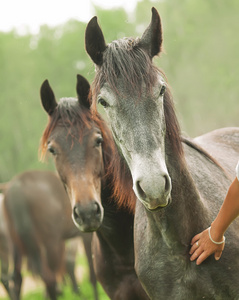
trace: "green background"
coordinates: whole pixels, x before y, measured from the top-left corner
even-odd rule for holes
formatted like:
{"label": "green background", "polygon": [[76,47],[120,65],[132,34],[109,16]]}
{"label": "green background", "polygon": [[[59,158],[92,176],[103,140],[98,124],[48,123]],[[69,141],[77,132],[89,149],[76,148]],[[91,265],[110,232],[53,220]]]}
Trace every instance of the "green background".
{"label": "green background", "polygon": [[[139,2],[133,14],[128,15],[124,9],[106,10],[95,7],[99,22],[102,28],[107,42],[126,36],[141,36],[151,18],[151,6],[156,7],[160,14],[162,21],[164,33],[164,52],[154,61],[166,74],[173,92],[177,113],[181,126],[183,134],[193,137],[218,128],[228,126],[239,126],[239,107],[238,103],[239,87],[239,57],[238,53],[239,45],[238,33],[239,25],[238,13],[239,9],[239,1],[235,0],[226,1],[222,0],[175,0],[153,1],[145,0]],[[39,90],[42,83],[45,79],[49,80],[57,98],[68,96],[75,96],[76,74],[82,74],[91,82],[94,76],[94,66],[85,51],[84,44],[84,36],[86,24],[75,20],[70,20],[66,23],[53,28],[43,25],[38,35],[28,34],[20,37],[15,30],[7,33],[0,32],[0,163],[0,182],[8,181],[16,174],[28,169],[54,169],[52,161],[45,163],[39,162],[38,153],[39,142],[43,131],[47,123],[47,116],[40,104]],[[31,294],[29,299],[41,299],[42,295],[34,298]],[[68,295],[65,299],[75,299]],[[86,277],[84,286],[88,285]],[[92,289],[88,286],[89,294]]]}
{"label": "green background", "polygon": [[[166,74],[173,91],[177,113],[184,134],[193,137],[217,128],[227,126],[239,126],[238,114],[239,108],[237,104],[239,91],[239,58],[238,54],[239,44],[238,34],[239,20],[238,16],[239,2],[235,0],[226,1],[222,0],[177,0],[151,1],[145,0],[139,2],[133,14],[128,15],[124,9],[106,10],[96,7],[96,14],[105,36],[107,42],[126,36],[141,36],[145,28],[149,24],[151,17],[151,7],[155,6],[159,12],[162,20],[164,34],[164,52],[154,61]],[[0,140],[0,182],[8,181],[16,174],[27,169],[53,169],[52,163],[44,164],[39,162],[38,155],[39,141],[47,122],[47,116],[40,105],[39,91],[41,83],[48,78],[57,98],[68,96],[75,96],[76,74],[81,73],[91,82],[94,76],[94,66],[84,49],[84,35],[86,24],[75,20],[69,20],[69,22],[53,28],[43,25],[39,34],[20,36],[14,31],[6,33],[0,32]]]}

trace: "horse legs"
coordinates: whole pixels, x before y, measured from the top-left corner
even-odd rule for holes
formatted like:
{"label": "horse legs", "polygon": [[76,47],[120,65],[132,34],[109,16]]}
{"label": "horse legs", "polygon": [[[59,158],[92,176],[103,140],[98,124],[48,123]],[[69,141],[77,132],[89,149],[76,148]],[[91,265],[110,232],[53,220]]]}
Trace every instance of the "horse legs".
{"label": "horse legs", "polygon": [[14,288],[14,292],[16,300],[18,300],[20,299],[20,295],[22,283],[21,266],[22,268],[22,256],[16,247],[14,247],[14,267],[13,276]]}
{"label": "horse legs", "polygon": [[9,273],[9,263],[8,252],[6,253],[3,254],[5,255],[1,255],[1,281],[11,300],[15,300],[15,297],[13,288],[13,284],[12,279],[10,282]]}
{"label": "horse legs", "polygon": [[75,262],[67,262],[67,272],[70,278],[72,284],[72,288],[74,292],[74,293],[79,294],[79,291],[75,275]]}
{"label": "horse legs", "polygon": [[45,281],[46,288],[47,292],[48,295],[51,300],[57,300],[57,291],[56,293],[57,288],[56,279],[49,280],[48,278],[47,282]]}
{"label": "horse legs", "polygon": [[52,300],[57,300],[57,286],[56,277],[54,273],[43,263],[41,272],[41,276],[43,281],[45,285],[47,297],[48,297]]}
{"label": "horse legs", "polygon": [[[75,274],[76,261],[76,257],[78,248],[79,241],[79,237],[78,237],[70,239],[66,242],[65,243],[65,268],[66,274],[67,276],[67,273],[70,278],[72,285],[72,289],[74,293],[79,295],[80,293],[79,289],[78,288],[77,282]],[[65,280],[65,275],[64,278]]]}
{"label": "horse legs", "polygon": [[64,241],[52,240],[50,243],[49,241],[45,244],[47,245],[46,250],[46,257],[43,259],[42,257],[42,267],[41,276],[45,284],[48,295],[51,300],[56,300],[58,296],[57,287],[57,274],[62,275],[62,274],[64,267],[64,258],[65,250]]}
{"label": "horse legs", "polygon": [[90,281],[93,287],[94,293],[94,299],[97,300],[99,299],[97,287],[97,281],[93,265],[92,252],[91,248],[92,240],[92,234],[88,233],[84,233],[82,236],[84,246],[86,255],[87,257],[89,267],[90,277]]}

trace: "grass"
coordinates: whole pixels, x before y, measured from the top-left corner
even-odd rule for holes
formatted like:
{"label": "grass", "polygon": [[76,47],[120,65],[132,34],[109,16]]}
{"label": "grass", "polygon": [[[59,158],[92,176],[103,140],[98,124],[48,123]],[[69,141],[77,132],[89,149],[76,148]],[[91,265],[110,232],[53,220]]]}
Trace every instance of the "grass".
{"label": "grass", "polygon": [[[63,288],[63,292],[61,296],[59,296],[58,300],[80,300],[78,299],[86,300],[94,300],[94,296],[92,287],[88,280],[84,280],[80,285],[80,295],[77,295],[72,292],[70,285],[68,285]],[[45,293],[44,289],[40,288],[26,294],[20,299],[24,300],[45,300]],[[99,299],[102,300],[109,300],[108,296],[105,293],[102,287],[98,284]],[[0,298],[2,300],[9,300],[9,298]]]}
{"label": "grass", "polygon": [[[77,300],[81,299],[88,300],[94,300],[94,296],[92,287],[89,281],[88,280],[84,280],[80,285],[80,295],[77,295],[72,292],[70,285],[68,285],[63,288],[63,292],[61,296],[59,296],[58,300]],[[44,289],[40,288],[26,294],[20,299],[24,300],[45,300],[45,293]],[[98,284],[99,299],[102,300],[109,300],[108,296],[105,293],[102,287]],[[0,300],[9,300],[9,298],[3,298]]]}
{"label": "grass", "polygon": [[[66,284],[62,288],[62,294],[58,298],[58,300],[94,300],[94,295],[93,288],[89,280],[88,266],[86,257],[84,253],[80,253],[77,258],[77,266],[83,267],[83,277],[82,281],[78,284],[80,295],[73,293],[71,288],[71,284],[68,278],[66,280]],[[42,284],[35,289],[25,293],[21,298],[21,300],[46,300],[45,294],[45,290]],[[109,300],[109,297],[105,293],[101,285],[98,283],[97,285],[99,297],[100,300]],[[31,276],[29,272],[25,270],[23,273],[23,277]],[[9,297],[0,297],[0,300],[9,300]]]}

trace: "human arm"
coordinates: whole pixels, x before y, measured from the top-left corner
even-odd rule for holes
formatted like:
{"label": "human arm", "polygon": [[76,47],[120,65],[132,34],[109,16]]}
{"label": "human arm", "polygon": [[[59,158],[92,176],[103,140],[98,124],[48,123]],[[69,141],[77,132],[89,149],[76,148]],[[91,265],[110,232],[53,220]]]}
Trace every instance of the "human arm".
{"label": "human arm", "polygon": [[[222,241],[225,232],[231,223],[239,214],[239,182],[236,177],[229,188],[225,199],[217,216],[211,225],[211,231],[210,229],[211,236],[214,241],[218,242]],[[196,264],[198,265],[202,263],[207,257],[214,253],[214,256],[216,260],[220,259],[222,252],[224,248],[224,243],[219,245],[214,243],[210,240],[209,235],[208,229],[207,229],[193,237],[191,244],[192,246],[189,252],[191,256],[190,260],[192,261],[196,259]]]}

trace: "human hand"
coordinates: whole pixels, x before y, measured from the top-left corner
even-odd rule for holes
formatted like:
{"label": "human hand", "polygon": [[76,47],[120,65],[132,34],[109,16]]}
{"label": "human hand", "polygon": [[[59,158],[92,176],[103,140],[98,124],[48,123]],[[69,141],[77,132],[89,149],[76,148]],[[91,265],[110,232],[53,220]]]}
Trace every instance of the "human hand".
{"label": "human hand", "polygon": [[[199,265],[209,256],[214,253],[215,260],[219,260],[222,254],[222,252],[224,248],[225,243],[220,244],[216,244],[212,242],[209,236],[209,228],[193,237],[191,244],[192,246],[189,253],[191,255],[190,260],[192,261],[196,260],[196,264]],[[217,237],[218,242],[223,240],[223,236],[221,237]],[[213,234],[212,237],[214,237]]]}

